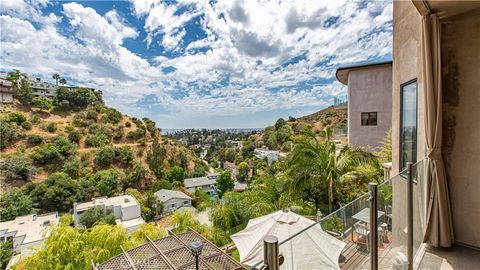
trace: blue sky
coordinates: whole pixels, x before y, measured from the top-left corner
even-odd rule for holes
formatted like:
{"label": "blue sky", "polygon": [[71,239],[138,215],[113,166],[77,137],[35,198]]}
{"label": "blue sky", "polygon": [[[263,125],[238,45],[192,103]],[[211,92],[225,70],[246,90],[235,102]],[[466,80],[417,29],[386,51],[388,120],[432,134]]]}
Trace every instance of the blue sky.
{"label": "blue sky", "polygon": [[162,128],[199,128],[264,127],[273,123],[278,117],[300,116],[317,111],[332,104],[333,97],[345,95],[346,88],[334,79],[336,67],[363,62],[375,62],[391,59],[392,39],[392,1],[322,1],[318,0],[290,1],[273,0],[269,1],[246,0],[242,1],[187,0],[177,1],[143,0],[121,1],[86,1],[2,0],[0,8],[0,63],[2,70],[15,68],[49,81],[52,73],[59,73],[71,84],[94,87],[103,91],[107,104],[136,117],[151,117]]}

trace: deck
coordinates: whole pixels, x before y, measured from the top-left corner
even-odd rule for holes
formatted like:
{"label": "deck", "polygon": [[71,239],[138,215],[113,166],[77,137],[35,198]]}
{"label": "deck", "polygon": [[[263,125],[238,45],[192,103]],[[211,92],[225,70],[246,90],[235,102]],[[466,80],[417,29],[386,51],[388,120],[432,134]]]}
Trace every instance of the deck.
{"label": "deck", "polygon": [[[341,269],[369,269],[369,252],[365,244],[357,243],[358,238],[357,234],[353,233],[346,236],[343,240],[347,244],[341,254],[339,261]],[[392,241],[392,237],[391,232],[388,232],[386,239],[381,244],[379,240],[378,254],[379,256],[378,261],[379,269],[390,269],[392,265],[393,257],[391,253],[392,250],[391,245]]]}

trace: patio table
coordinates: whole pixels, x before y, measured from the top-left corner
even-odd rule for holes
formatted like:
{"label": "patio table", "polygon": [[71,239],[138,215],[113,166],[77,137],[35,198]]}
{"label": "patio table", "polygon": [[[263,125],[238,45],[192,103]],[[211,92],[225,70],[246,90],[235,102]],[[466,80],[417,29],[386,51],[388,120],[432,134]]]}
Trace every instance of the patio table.
{"label": "patio table", "polygon": [[[368,207],[361,210],[361,211],[352,216],[352,219],[358,220],[363,222],[367,224],[370,223],[370,208]],[[382,211],[377,211],[377,218],[380,218],[386,213]],[[353,237],[354,227],[352,223],[352,225],[352,240],[353,242]]]}

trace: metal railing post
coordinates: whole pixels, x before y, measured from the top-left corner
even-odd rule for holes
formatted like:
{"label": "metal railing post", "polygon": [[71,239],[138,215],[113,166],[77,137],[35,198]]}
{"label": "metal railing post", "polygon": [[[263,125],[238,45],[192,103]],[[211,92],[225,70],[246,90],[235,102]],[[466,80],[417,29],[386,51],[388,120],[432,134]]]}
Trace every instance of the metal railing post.
{"label": "metal railing post", "polygon": [[378,226],[377,222],[378,218],[377,201],[377,183],[369,183],[370,201],[370,258],[370,270],[378,270]]}
{"label": "metal railing post", "polygon": [[280,269],[279,264],[280,266],[279,255],[279,245],[278,238],[272,235],[268,235],[263,238],[264,244],[264,264],[268,270],[278,270]]}
{"label": "metal railing post", "polygon": [[407,208],[408,206],[407,215],[407,235],[408,239],[407,248],[408,270],[412,270],[413,268],[413,234],[414,230],[413,225],[413,163],[409,162],[407,163],[408,171],[408,177],[407,200]]}

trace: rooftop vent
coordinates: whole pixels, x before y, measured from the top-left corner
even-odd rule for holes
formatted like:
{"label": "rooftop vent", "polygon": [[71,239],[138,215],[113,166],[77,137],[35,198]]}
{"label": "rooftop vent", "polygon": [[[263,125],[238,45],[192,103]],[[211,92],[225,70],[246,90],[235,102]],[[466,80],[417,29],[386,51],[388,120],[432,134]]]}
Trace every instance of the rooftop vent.
{"label": "rooftop vent", "polygon": [[130,202],[129,198],[125,198],[124,201],[126,203]]}

